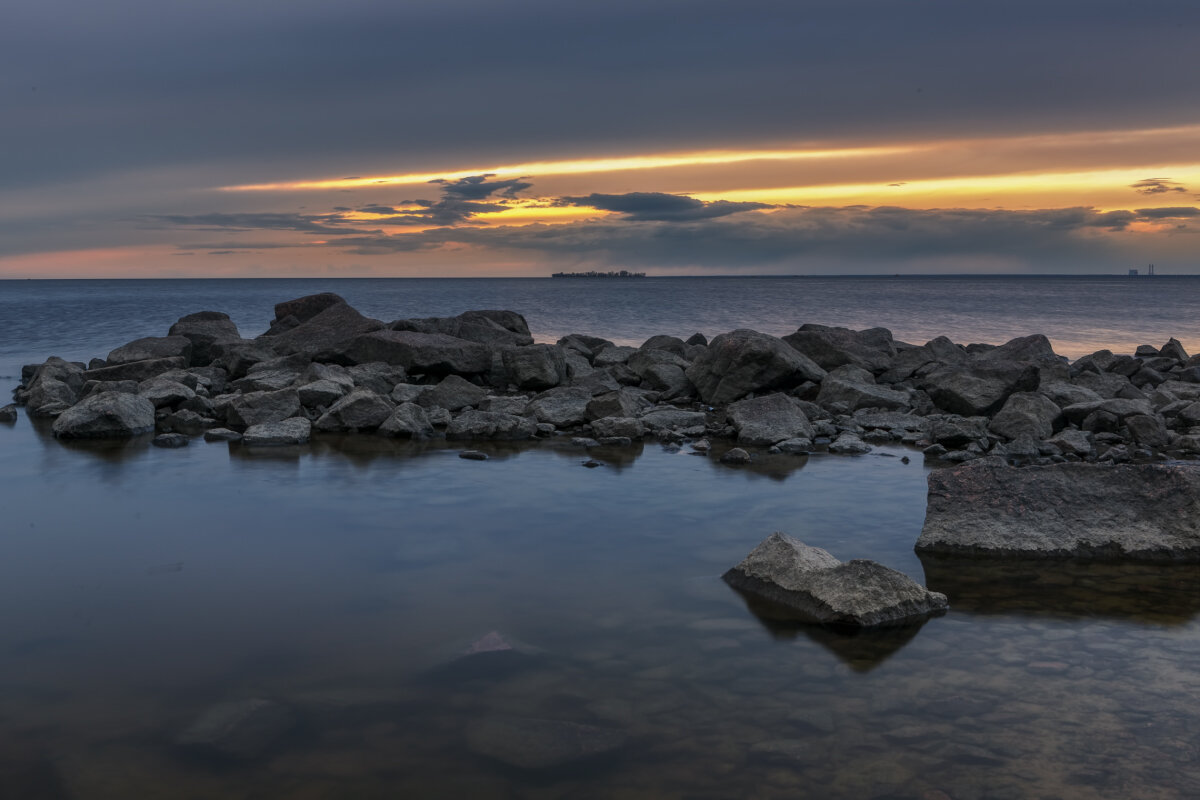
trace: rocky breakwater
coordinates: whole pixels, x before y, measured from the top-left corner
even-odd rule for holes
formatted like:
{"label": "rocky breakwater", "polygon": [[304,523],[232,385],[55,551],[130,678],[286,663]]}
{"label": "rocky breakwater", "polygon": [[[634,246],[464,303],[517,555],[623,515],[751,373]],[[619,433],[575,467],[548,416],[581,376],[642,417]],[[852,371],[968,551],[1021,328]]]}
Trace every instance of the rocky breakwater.
{"label": "rocky breakwater", "polygon": [[14,398],[33,417],[53,418],[54,433],[61,438],[129,437],[153,430],[261,445],[302,443],[315,433],[364,433],[385,437],[519,440],[570,432],[578,441],[617,446],[650,436],[666,442],[730,439],[752,459],[763,452],[863,454],[879,443],[897,442],[923,448],[927,457],[955,464],[993,455],[1021,463],[1123,462],[1200,456],[1200,363],[1172,339],[1160,348],[1144,346],[1128,357],[1100,351],[1071,363],[1055,354],[1045,336],[1025,336],[1001,345],[960,345],[941,337],[921,345],[899,342],[884,328],[860,331],[809,324],[782,338],[748,330],[684,339],[660,334],[633,348],[588,334],[569,334],[553,344],[535,344],[523,316],[511,311],[469,311],[457,316],[383,321],[365,317],[336,295],[325,293],[280,303],[266,333],[247,340],[225,314],[209,310],[183,317],[162,336],[138,339],[84,365],[55,358],[25,367]]}

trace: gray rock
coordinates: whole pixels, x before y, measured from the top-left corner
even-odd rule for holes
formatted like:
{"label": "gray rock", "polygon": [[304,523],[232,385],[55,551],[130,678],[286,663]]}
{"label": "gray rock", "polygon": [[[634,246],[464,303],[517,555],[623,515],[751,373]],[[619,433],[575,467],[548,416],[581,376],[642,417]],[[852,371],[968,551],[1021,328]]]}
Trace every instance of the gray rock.
{"label": "gray rock", "polygon": [[1147,400],[1132,400],[1120,398],[1113,398],[1104,400],[1073,404],[1062,409],[1063,417],[1072,424],[1080,424],[1089,416],[1095,412],[1100,411],[1114,416],[1118,422],[1123,422],[1127,417],[1137,415],[1154,416],[1154,410]]}
{"label": "gray rock", "polygon": [[477,405],[478,410],[498,412],[520,416],[525,414],[529,403],[529,398],[525,396],[489,396],[482,399]]}
{"label": "gray rock", "polygon": [[435,407],[426,409],[426,414],[430,423],[436,427],[445,427],[450,424],[452,417],[451,413],[446,409],[438,407]]}
{"label": "gray rock", "polygon": [[400,404],[378,428],[378,433],[385,436],[404,438],[422,439],[431,437],[434,433],[434,428],[424,408],[414,403],[405,402]]}
{"label": "gray rock", "polygon": [[[1089,390],[1101,398],[1115,398],[1132,386],[1125,376],[1108,373],[1097,373],[1088,371],[1077,374],[1072,380],[1073,385]],[[1086,400],[1076,402],[1088,402]]]}
{"label": "gray rock", "polygon": [[[679,356],[684,356],[688,344],[678,337],[667,335],[655,335],[646,340],[639,348],[641,350],[661,350],[673,353]],[[706,341],[701,343],[706,345]]]}
{"label": "gray rock", "polygon": [[706,347],[708,344],[708,339],[701,333],[697,332],[686,340],[685,344],[691,347]]}
{"label": "gray rock", "polygon": [[772,445],[785,440],[799,437],[811,439],[814,435],[814,429],[806,416],[787,395],[775,393],[739,401],[730,405],[727,410],[728,417],[737,432],[737,442],[750,445]]}
{"label": "gray rock", "polygon": [[0,423],[13,423],[17,421],[18,417],[17,408],[15,404],[8,404],[0,408]]}
{"label": "gray rock", "polygon": [[179,433],[165,433],[155,436],[152,440],[152,444],[158,447],[172,449],[186,447],[189,443],[189,437]]}
{"label": "gray rock", "polygon": [[590,363],[596,354],[606,347],[611,347],[615,344],[607,339],[581,334],[570,334],[559,339],[557,345],[566,349],[572,350],[584,356]]}
{"label": "gray rock", "polygon": [[534,415],[539,422],[550,423],[559,428],[563,428],[580,425],[587,421],[587,407],[592,398],[591,391],[581,387],[559,387],[539,394],[528,404],[527,413]]}
{"label": "gray rock", "polygon": [[820,382],[826,371],[778,338],[750,330],[743,329],[716,336],[706,349],[684,373],[706,403],[723,404],[737,400],[750,393],[771,389],[787,389],[807,381]]}
{"label": "gray rock", "polygon": [[873,373],[880,373],[888,369],[897,352],[890,331],[881,327],[860,332],[844,328],[807,324],[800,327],[796,332],[783,337],[784,341],[824,369],[829,370],[849,364],[861,367]]}
{"label": "gray rock", "polygon": [[300,381],[309,365],[304,356],[300,356],[301,363],[297,363],[297,356],[291,356],[257,363],[249,368],[245,377],[235,380],[230,384],[233,390],[245,393],[256,391],[275,391],[286,388]]}
{"label": "gray rock", "polygon": [[358,336],[349,343],[344,351],[347,357],[357,363],[380,361],[404,367],[408,373],[443,375],[447,374],[474,375],[487,373],[491,366],[491,351],[484,345],[444,334],[385,330]]}
{"label": "gray rock", "polygon": [[968,365],[941,367],[928,374],[921,380],[920,387],[926,391],[937,406],[948,412],[965,416],[991,415],[998,411],[1011,393],[1019,391],[1031,391],[1037,388],[1040,379],[1037,367],[1010,363],[998,363],[994,365]]}
{"label": "gray rock", "polygon": [[111,351],[106,360],[107,366],[116,366],[138,361],[179,357],[183,362],[182,366],[187,366],[192,354],[192,341],[185,336],[169,336],[167,337],[148,337],[136,340]]}
{"label": "gray rock", "polygon": [[531,418],[493,412],[471,410],[454,417],[447,428],[446,435],[448,439],[483,439],[520,440],[532,438],[536,432],[536,424]]}
{"label": "gray rock", "polygon": [[626,364],[631,356],[638,352],[637,348],[626,346],[609,345],[596,351],[592,359],[593,366],[600,368],[611,366],[618,364]]}
{"label": "gray rock", "polygon": [[641,386],[659,393],[660,399],[669,400],[691,395],[693,388],[682,367],[672,364],[660,363],[647,366],[641,374],[642,379]]}
{"label": "gray rock", "polygon": [[831,375],[825,378],[816,399],[816,403],[826,409],[840,413],[852,413],[861,409],[905,410],[912,407],[911,392],[902,390],[890,389],[873,383],[848,381]]}
{"label": "gray rock", "polygon": [[92,380],[85,383],[80,394],[80,399],[89,395],[112,391],[134,394],[138,393],[139,382],[130,380],[126,381],[98,381]]}
{"label": "gray rock", "polygon": [[606,417],[591,421],[591,426],[597,438],[601,439],[617,437],[623,437],[633,440],[642,438],[645,433],[645,428],[641,420],[629,417]]}
{"label": "gray rock", "polygon": [[387,327],[393,330],[443,334],[497,348],[517,347],[531,345],[533,340],[524,317],[516,312],[500,310],[478,310],[465,312],[455,317],[398,320]]}
{"label": "gray rock", "polygon": [[301,386],[297,390],[300,402],[303,407],[312,409],[327,408],[335,403],[349,392],[344,384],[328,380],[317,380]]}
{"label": "gray rock", "polygon": [[843,432],[828,446],[831,453],[855,455],[868,453],[872,451],[872,446],[866,443],[856,434],[849,432]]}
{"label": "gray rock", "polygon": [[589,401],[586,407],[586,414],[589,419],[597,419],[607,417],[635,417],[653,406],[642,392],[626,388],[622,388],[615,391],[598,395]]}
{"label": "gray rock", "polygon": [[58,416],[53,425],[53,435],[62,438],[126,438],[152,431],[155,425],[154,406],[150,401],[137,395],[113,392],[91,395]]}
{"label": "gray rock", "polygon": [[756,547],[742,562],[725,573],[722,578],[739,591],[765,601],[797,621],[859,628],[909,624],[922,621],[931,615],[943,613],[949,606],[945,595],[927,590],[902,573],[868,560],[839,561],[827,552],[780,533],[774,533]]}
{"label": "gray rock", "polygon": [[797,455],[805,455],[811,453],[813,446],[813,441],[809,438],[798,437],[790,439],[777,443],[774,448],[782,453]]}
{"label": "gray rock", "polygon": [[368,389],[386,397],[393,391],[396,386],[407,380],[407,373],[403,367],[377,361],[352,365],[346,369],[346,373],[353,383],[353,387]]}
{"label": "gray rock", "polygon": [[[276,320],[272,327],[257,340],[267,343],[278,355],[298,353],[313,357],[329,353],[341,355],[347,344],[359,335],[383,329],[383,322],[365,317],[336,295],[327,293],[276,305]],[[330,360],[325,357],[316,360]]]}
{"label": "gray rock", "polygon": [[719,460],[721,463],[733,465],[741,465],[750,463],[751,457],[749,453],[744,449],[735,447],[728,450],[722,454]]}
{"label": "gray rock", "polygon": [[356,389],[340,399],[317,420],[314,426],[319,431],[372,431],[379,427],[393,412],[393,406],[386,398],[368,389]]}
{"label": "gray rock", "polygon": [[855,413],[853,419],[855,424],[859,425],[866,429],[881,429],[923,432],[929,429],[929,422],[923,417],[912,414],[897,412],[869,412],[861,411]]}
{"label": "gray rock", "polygon": [[211,442],[234,441],[240,441],[243,437],[241,433],[227,428],[222,428],[221,427],[208,429],[204,434],[205,441]]}
{"label": "gray rock", "polygon": [[307,418],[299,417],[294,417],[279,421],[262,423],[250,426],[243,435],[241,442],[246,445],[253,446],[275,446],[296,445],[308,442],[311,434],[312,424]]}
{"label": "gray rock", "polygon": [[496,716],[479,719],[469,724],[466,735],[468,748],[473,752],[512,767],[525,770],[550,770],[564,768],[613,751],[623,746],[627,737],[618,729],[557,720],[509,716]]}
{"label": "gray rock", "polygon": [[300,410],[299,395],[295,389],[285,389],[273,392],[254,392],[232,398],[226,410],[226,421],[231,427],[242,428],[269,422],[277,422],[296,416]]}
{"label": "gray rock", "polygon": [[555,387],[565,382],[567,378],[567,368],[563,349],[556,346],[543,344],[505,349],[501,355],[504,367],[511,382],[522,390],[543,390]]}
{"label": "gray rock", "polygon": [[196,396],[194,391],[181,383],[159,377],[149,379],[138,384],[138,394],[151,402],[157,408],[172,407]]}
{"label": "gray rock", "polygon": [[412,402],[417,402],[422,395],[431,388],[425,385],[402,383],[398,383],[393,389],[389,396],[392,401],[398,404]]}
{"label": "gray rock", "polygon": [[1099,394],[1083,386],[1062,382],[1042,382],[1037,390],[1040,394],[1044,395],[1059,407],[1063,407],[1078,403],[1094,401],[1103,399]]}
{"label": "gray rock", "polygon": [[262,755],[295,725],[295,716],[289,708],[277,702],[260,698],[222,702],[205,710],[175,739],[178,745],[191,748],[199,748],[209,752],[236,759],[252,759]]}
{"label": "gray rock", "polygon": [[83,374],[83,380],[110,381],[132,380],[140,382],[172,370],[186,368],[187,362],[181,357],[150,359],[86,370]]}
{"label": "gray rock", "polygon": [[698,430],[702,434],[706,419],[704,412],[687,411],[669,406],[660,406],[642,414],[639,418],[647,430],[656,433],[661,433],[670,431],[691,433]]}
{"label": "gray rock", "polygon": [[488,460],[488,455],[483,452],[475,450],[465,450],[458,454],[460,459],[481,461]]}
{"label": "gray rock", "polygon": [[930,472],[926,520],[916,548],[921,552],[1007,557],[1095,558],[1108,560],[1200,562],[1200,467],[1159,464],[1124,465],[1062,464],[1044,467],[1013,468],[996,459],[984,459],[966,466]]}
{"label": "gray rock", "polygon": [[1159,355],[1162,357],[1170,358],[1182,364],[1187,362],[1190,357],[1179,341],[1174,338],[1170,338],[1166,344],[1159,350]]}
{"label": "gray rock", "polygon": [[1085,457],[1094,454],[1095,450],[1091,437],[1085,432],[1077,429],[1064,429],[1046,441],[1058,448],[1061,453]]}
{"label": "gray rock", "polygon": [[190,360],[191,366],[202,366],[210,364],[216,355],[214,345],[220,342],[239,340],[241,336],[235,323],[224,312],[202,311],[184,316],[171,326],[168,332],[168,337],[181,336],[188,339],[192,345]]}
{"label": "gray rock", "polygon": [[1053,401],[1040,393],[1017,392],[1009,396],[1003,407],[989,423],[988,427],[991,432],[1010,440],[1025,436],[1040,440],[1049,438],[1063,423],[1063,412]]}
{"label": "gray rock", "polygon": [[166,417],[166,423],[172,430],[190,433],[195,433],[214,426],[216,421],[197,412],[189,409],[181,409]]}
{"label": "gray rock", "polygon": [[471,406],[477,406],[488,394],[488,390],[476,385],[457,375],[448,375],[435,386],[427,388],[414,402],[426,408],[437,406],[453,412]]}

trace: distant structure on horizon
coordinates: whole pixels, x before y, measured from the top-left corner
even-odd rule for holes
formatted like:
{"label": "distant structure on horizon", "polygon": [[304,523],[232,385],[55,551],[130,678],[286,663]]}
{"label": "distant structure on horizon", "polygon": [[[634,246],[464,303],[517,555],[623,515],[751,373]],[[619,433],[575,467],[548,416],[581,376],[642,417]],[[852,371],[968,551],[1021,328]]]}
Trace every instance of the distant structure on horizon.
{"label": "distant structure on horizon", "polygon": [[[1155,276],[1155,268],[1153,264],[1149,264],[1148,267],[1147,277],[1151,277]],[[1128,277],[1139,277],[1139,269],[1128,269]]]}
{"label": "distant structure on horizon", "polygon": [[596,271],[578,272],[566,273],[568,272],[560,272],[552,273],[551,277],[556,278],[642,278],[646,277],[646,273],[636,272],[631,272],[624,270],[619,271],[601,272]]}

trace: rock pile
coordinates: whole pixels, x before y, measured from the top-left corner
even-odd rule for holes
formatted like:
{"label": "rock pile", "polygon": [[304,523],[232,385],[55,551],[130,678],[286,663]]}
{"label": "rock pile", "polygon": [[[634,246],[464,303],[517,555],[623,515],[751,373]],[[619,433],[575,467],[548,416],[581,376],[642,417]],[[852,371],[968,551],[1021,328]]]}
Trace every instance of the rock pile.
{"label": "rock pile", "polygon": [[740,329],[713,338],[654,336],[639,347],[619,346],[591,335],[571,334],[552,344],[534,344],[524,317],[511,311],[470,311],[454,317],[380,321],[365,317],[336,295],[325,293],[278,304],[268,332],[247,340],[222,312],[205,311],[183,317],[162,336],[135,340],[86,365],[55,358],[25,368],[14,398],[34,417],[55,418],[54,433],[64,438],[133,436],[153,430],[194,435],[213,428],[245,435],[244,442],[267,444],[304,442],[312,432],[362,432],[404,438],[525,439],[566,431],[612,446],[651,435],[670,442],[725,436],[746,447],[801,454],[816,448],[842,453],[868,452],[874,443],[901,442],[922,447],[934,459],[960,463],[992,454],[1023,463],[1122,462],[1200,456],[1200,357],[1190,357],[1176,340],[1121,356],[1103,350],[1069,364],[1038,334],[999,345],[958,345],[941,336],[921,346],[896,341],[886,329],[853,330],[809,324],[782,338]]}

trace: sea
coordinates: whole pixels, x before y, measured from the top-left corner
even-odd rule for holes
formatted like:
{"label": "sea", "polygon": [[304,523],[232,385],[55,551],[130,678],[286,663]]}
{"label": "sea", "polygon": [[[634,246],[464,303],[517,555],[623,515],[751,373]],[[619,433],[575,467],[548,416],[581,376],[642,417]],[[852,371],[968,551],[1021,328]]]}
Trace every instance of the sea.
{"label": "sea", "polygon": [[[927,468],[919,451],[887,445],[861,456],[757,454],[743,469],[657,442],[586,451],[564,437],[533,443],[395,442],[367,436],[323,436],[307,447],[260,451],[197,439],[178,451],[154,448],[146,440],[92,445],[61,442],[23,412],[15,424],[0,424],[0,798],[351,798],[813,798],[895,800],[1200,797],[1200,567],[922,560],[912,550],[924,519]],[[1200,351],[1200,277],[965,277],[55,281],[0,281],[0,385],[15,387],[22,366],[53,355],[85,361],[141,336],[162,335],[177,317],[200,310],[227,311],[247,337],[266,330],[276,302],[330,290],[376,319],[442,316],[480,308],[519,310],[540,342],[578,331],[633,345],[655,334],[714,334],[743,327],[784,335],[803,323],[891,329],[897,339],[993,343],[1041,332],[1068,358],[1179,339],[1190,353]],[[841,557],[874,559],[950,595],[951,611],[921,625],[854,635],[763,618],[719,578],[773,530],[785,532]],[[465,446],[488,452],[486,462],[458,458]]]}

